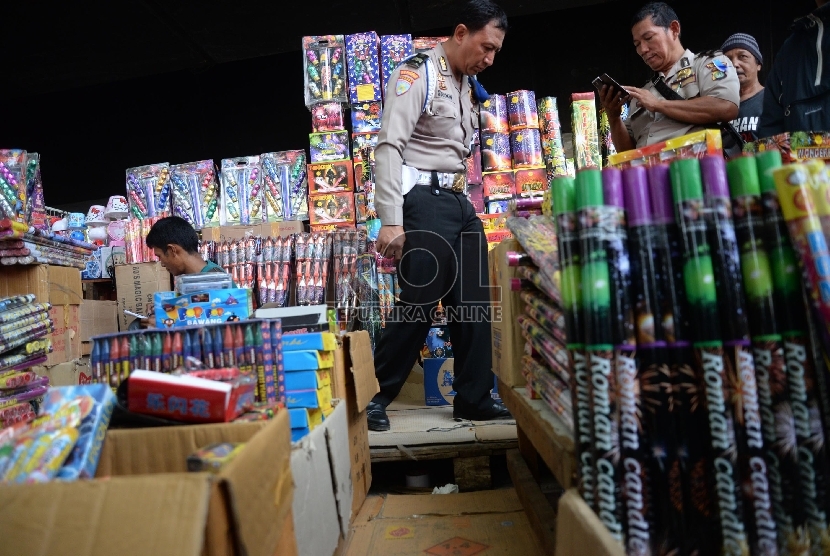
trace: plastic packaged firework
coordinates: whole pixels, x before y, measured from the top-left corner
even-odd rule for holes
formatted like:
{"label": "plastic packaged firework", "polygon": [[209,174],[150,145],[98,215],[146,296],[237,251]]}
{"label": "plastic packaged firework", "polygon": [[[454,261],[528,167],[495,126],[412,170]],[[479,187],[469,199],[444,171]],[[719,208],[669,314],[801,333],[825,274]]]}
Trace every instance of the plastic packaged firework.
{"label": "plastic packaged firework", "polygon": [[348,158],[349,152],[349,135],[347,131],[338,131],[334,132],[314,133],[309,135],[310,147],[310,162],[326,162]]}
{"label": "plastic packaged firework", "polygon": [[130,211],[131,218],[140,219],[157,216],[166,216],[170,214],[171,199],[170,164],[165,162],[126,169],[126,190]]}
{"label": "plastic packaged firework", "polygon": [[482,133],[508,133],[510,128],[508,120],[507,103],[506,96],[495,94],[481,104],[480,115],[480,129]]}
{"label": "plastic packaged firework", "polygon": [[312,119],[312,129],[315,133],[319,132],[338,131],[345,130],[342,106],[339,102],[325,102],[327,103],[317,104],[311,107]]}
{"label": "plastic packaged firework", "polygon": [[[307,161],[305,151],[301,150],[292,150],[273,153],[273,164],[278,173],[282,187],[282,203],[283,213],[282,217],[286,220],[308,220],[308,200]],[[275,193],[268,185],[268,192],[273,195]],[[274,207],[269,206],[269,211]],[[275,218],[270,221],[280,220]]]}
{"label": "plastic packaged firework", "polygon": [[379,132],[381,127],[382,110],[382,106],[380,102],[367,102],[358,104],[351,104],[352,134],[368,132]]}
{"label": "plastic packaged firework", "polygon": [[0,150],[0,216],[14,220],[23,219],[26,205],[27,179],[27,151],[17,149],[10,149],[8,150]]}
{"label": "plastic packaged firework", "polygon": [[46,216],[42,181],[41,177],[40,156],[38,153],[30,152],[27,155],[27,168],[26,177],[27,181],[26,202],[25,216],[26,222],[39,229],[47,229],[49,225]]}
{"label": "plastic packaged firework", "polygon": [[538,129],[527,128],[527,129],[514,130],[510,132],[510,148],[512,155],[512,164],[514,169],[543,167],[544,163],[542,155],[542,148],[541,144],[540,133]]}
{"label": "plastic packaged firework", "polygon": [[247,225],[261,223],[263,209],[261,163],[260,155],[250,156],[221,160],[222,205],[223,209],[221,219],[222,224],[240,224]]}
{"label": "plastic packaged firework", "polygon": [[355,219],[354,199],[352,194],[348,192],[335,193],[316,195],[311,196],[309,200],[309,209],[310,223],[313,225],[330,224],[336,227],[354,227]]}
{"label": "plastic packaged firework", "polygon": [[486,173],[489,172],[499,172],[512,170],[512,165],[510,141],[510,135],[507,133],[493,133],[483,132],[480,139],[481,149],[482,171]]}
{"label": "plastic packaged firework", "polygon": [[314,232],[297,234],[295,238],[296,246],[296,274],[297,278],[296,297],[296,304],[300,306],[309,305],[318,305],[325,302],[325,293],[328,277],[329,260],[331,249],[331,234]]}
{"label": "plastic packaged firework", "polygon": [[401,35],[385,35],[380,37],[380,61],[382,72],[382,80],[381,85],[384,96],[388,81],[393,71],[404,61],[413,55],[412,35],[406,34]]}
{"label": "plastic packaged firework", "polygon": [[362,247],[365,243],[365,233],[356,231],[337,231],[332,234],[332,263],[335,299],[334,304],[338,313],[338,321],[342,323],[351,323],[356,316],[355,312],[357,305],[357,265],[358,257]]}
{"label": "plastic packaged firework", "polygon": [[294,240],[293,236],[272,238],[268,237],[263,240],[258,262],[258,290],[260,305],[267,303],[275,304],[281,307],[286,307],[289,301],[292,257],[293,253]]}
{"label": "plastic packaged firework", "polygon": [[506,94],[508,119],[511,130],[529,128],[538,129],[539,125],[538,114],[538,108],[534,91],[524,90],[520,90]]}
{"label": "plastic packaged firework", "polygon": [[173,195],[173,213],[185,219],[198,230],[204,227],[219,225],[219,186],[216,176],[213,160],[206,160],[171,166],[170,170]]}
{"label": "plastic packaged firework", "polygon": [[265,203],[264,220],[268,222],[282,221],[285,217],[285,188],[287,184],[289,175],[289,168],[282,153],[273,153],[262,153],[261,159],[263,186],[263,194]]}
{"label": "plastic packaged firework", "polygon": [[378,56],[379,40],[377,33],[373,31],[353,34],[345,36],[345,47],[349,88],[349,102],[356,103],[381,100],[381,81],[380,64]]}
{"label": "plastic packaged firework", "polygon": [[599,145],[597,113],[595,103],[595,93],[575,93],[571,95],[572,101],[571,107],[572,125],[574,140],[574,148],[576,169],[595,168],[601,168],[601,154]]}
{"label": "plastic packaged firework", "polygon": [[302,38],[305,90],[305,104],[309,107],[319,102],[332,101],[346,103],[347,99],[344,35],[328,35],[326,36],[307,36]]}
{"label": "plastic packaged firework", "polygon": [[354,190],[353,162],[347,158],[345,160],[322,163],[313,163],[308,165],[309,185],[309,193],[313,195],[323,193],[350,191]]}
{"label": "plastic packaged firework", "polygon": [[352,155],[355,160],[363,160],[363,156],[367,148],[371,150],[367,151],[373,154],[378,142],[379,133],[368,133],[352,134]]}

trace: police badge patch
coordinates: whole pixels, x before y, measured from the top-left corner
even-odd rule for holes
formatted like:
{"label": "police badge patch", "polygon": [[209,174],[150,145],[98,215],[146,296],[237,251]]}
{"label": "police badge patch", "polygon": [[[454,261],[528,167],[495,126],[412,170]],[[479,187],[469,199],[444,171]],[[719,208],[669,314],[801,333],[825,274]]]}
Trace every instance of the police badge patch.
{"label": "police badge patch", "polygon": [[408,92],[413,84],[420,76],[417,72],[403,69],[401,71],[397,80],[395,88],[396,96],[400,96]]}
{"label": "police badge patch", "polygon": [[710,70],[712,75],[712,79],[715,81],[723,79],[727,76],[728,64],[724,61],[716,57],[714,60],[706,65],[706,68]]}

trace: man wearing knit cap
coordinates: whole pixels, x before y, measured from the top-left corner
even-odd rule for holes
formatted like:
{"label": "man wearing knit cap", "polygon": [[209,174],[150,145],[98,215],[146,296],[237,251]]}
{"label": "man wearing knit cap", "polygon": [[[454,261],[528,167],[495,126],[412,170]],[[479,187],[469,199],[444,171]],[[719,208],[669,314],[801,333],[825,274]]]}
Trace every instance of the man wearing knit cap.
{"label": "man wearing knit cap", "polygon": [[764,88],[757,79],[763,63],[763,57],[757,42],[753,36],[743,33],[736,33],[731,36],[723,43],[721,50],[732,62],[736,70],[740,87],[740,101],[738,117],[732,121],[732,125],[745,141],[750,142],[758,139],[757,131],[761,115],[763,111],[764,93]]}

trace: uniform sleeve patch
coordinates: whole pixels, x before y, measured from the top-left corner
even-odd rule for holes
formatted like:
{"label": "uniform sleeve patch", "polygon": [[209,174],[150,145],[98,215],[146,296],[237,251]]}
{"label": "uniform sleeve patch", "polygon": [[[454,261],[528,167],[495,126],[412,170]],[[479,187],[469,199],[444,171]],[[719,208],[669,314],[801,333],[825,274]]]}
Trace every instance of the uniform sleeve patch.
{"label": "uniform sleeve patch", "polygon": [[395,91],[397,96],[400,96],[408,92],[415,81],[420,78],[420,75],[416,72],[410,70],[402,69],[396,82]]}
{"label": "uniform sleeve patch", "polygon": [[729,67],[727,63],[719,58],[716,58],[705,66],[711,71],[712,79],[715,81],[723,79],[727,77],[728,67]]}

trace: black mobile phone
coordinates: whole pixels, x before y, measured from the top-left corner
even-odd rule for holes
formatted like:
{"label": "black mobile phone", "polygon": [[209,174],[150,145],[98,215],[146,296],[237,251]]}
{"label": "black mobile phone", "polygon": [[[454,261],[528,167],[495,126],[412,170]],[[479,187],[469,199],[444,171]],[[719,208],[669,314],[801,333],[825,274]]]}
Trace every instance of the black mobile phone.
{"label": "black mobile phone", "polygon": [[628,92],[615,80],[608,75],[607,73],[603,73],[593,81],[593,85],[599,90],[601,90],[602,86],[605,85],[609,86],[624,97],[628,97]]}

